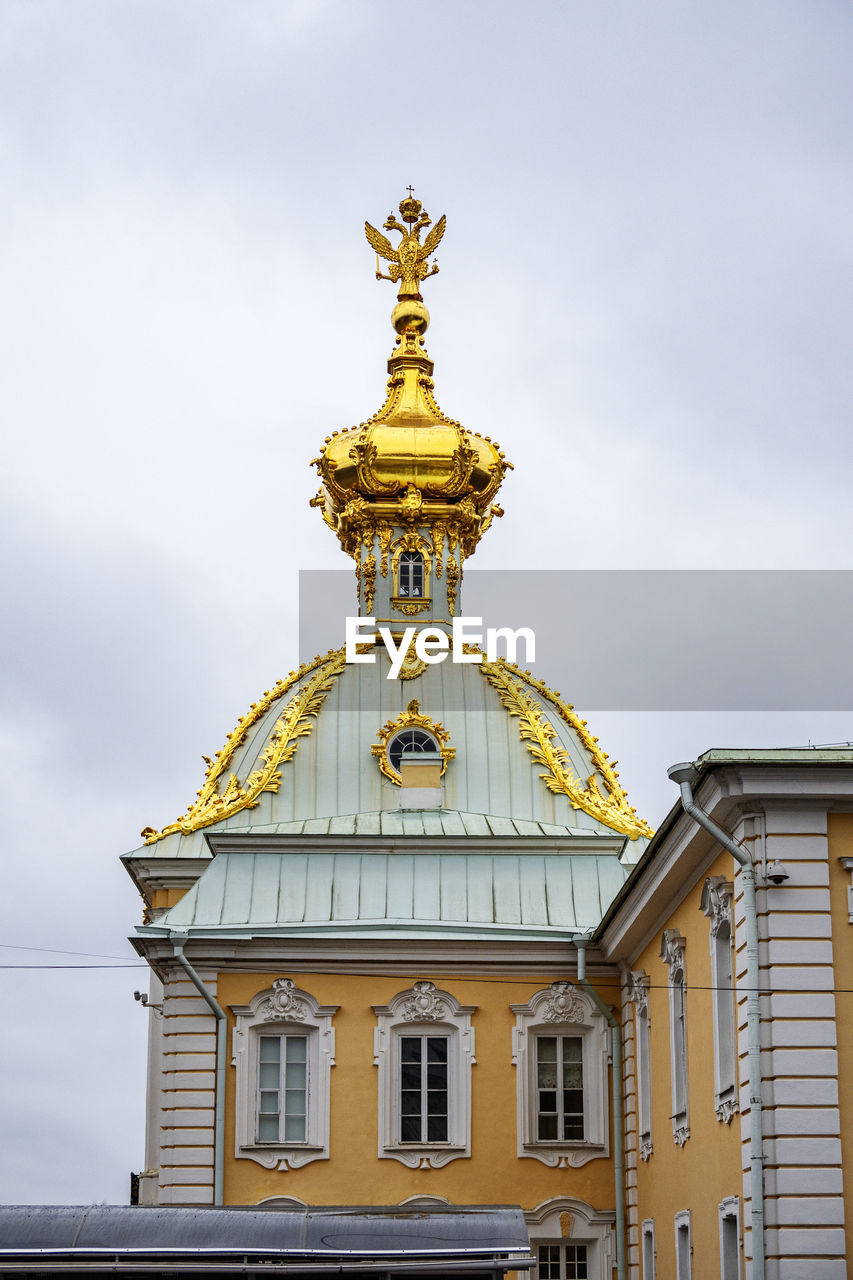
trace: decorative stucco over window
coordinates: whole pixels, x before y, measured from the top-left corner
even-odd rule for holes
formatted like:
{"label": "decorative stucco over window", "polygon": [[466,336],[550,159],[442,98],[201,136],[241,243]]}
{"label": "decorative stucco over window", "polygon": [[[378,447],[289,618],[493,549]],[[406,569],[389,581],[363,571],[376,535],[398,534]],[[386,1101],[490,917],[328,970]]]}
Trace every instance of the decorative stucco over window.
{"label": "decorative stucco over window", "polygon": [[374,1063],[378,1068],[378,1157],[395,1159],[412,1168],[437,1168],[471,1153],[471,1068],[475,1061],[471,1016],[476,1010],[474,1006],[463,1006],[449,993],[439,989],[427,979],[396,995],[387,1006],[373,1006],[378,1019],[374,1035]]}
{"label": "decorative stucco over window", "polygon": [[630,994],[634,1004],[636,1041],[635,1048],[637,1110],[639,1149],[642,1160],[647,1161],[653,1153],[651,1103],[652,1094],[651,1083],[651,1055],[649,1009],[648,997],[650,980],[644,970],[631,974]]}
{"label": "decorative stucco over window", "polygon": [[702,891],[701,910],[709,918],[713,1023],[715,1090],[715,1110],[719,1120],[728,1124],[739,1109],[735,1068],[736,1030],[734,977],[732,947],[732,917],[731,908],[733,885],[723,875],[706,878]]}
{"label": "decorative stucco over window", "polygon": [[334,1063],[334,1031],[331,1021],[339,1006],[322,1006],[310,994],[296,987],[291,978],[278,978],[271,987],[255,996],[248,1006],[234,1006],[233,1063],[236,1067],[237,1102],[235,1156],[252,1160],[268,1168],[284,1170],[329,1157],[329,1109],[330,1071]]}
{"label": "decorative stucco over window", "polygon": [[577,1167],[592,1159],[610,1154],[606,1083],[608,1052],[607,1024],[588,996],[566,981],[557,981],[534,995],[527,1004],[510,1006],[516,1015],[512,1060],[516,1067],[518,1156],[534,1158],[550,1166]]}
{"label": "decorative stucco over window", "polygon": [[661,956],[669,971],[670,1035],[671,1061],[672,1121],[674,1141],[682,1147],[689,1137],[686,1017],[686,985],[684,955],[686,940],[676,929],[668,929],[662,935]]}

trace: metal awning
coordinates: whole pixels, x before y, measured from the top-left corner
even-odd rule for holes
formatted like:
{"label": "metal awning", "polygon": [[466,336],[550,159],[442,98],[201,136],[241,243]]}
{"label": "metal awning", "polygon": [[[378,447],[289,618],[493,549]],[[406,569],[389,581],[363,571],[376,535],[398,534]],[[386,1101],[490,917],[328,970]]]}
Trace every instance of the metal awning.
{"label": "metal awning", "polygon": [[396,1276],[414,1272],[499,1278],[508,1270],[525,1270],[534,1264],[522,1210],[514,1206],[382,1207],[228,1208],[169,1208],[106,1206],[0,1206],[0,1269],[3,1275],[31,1276],[86,1272],[154,1276],[197,1274],[242,1275],[273,1272],[294,1275]]}

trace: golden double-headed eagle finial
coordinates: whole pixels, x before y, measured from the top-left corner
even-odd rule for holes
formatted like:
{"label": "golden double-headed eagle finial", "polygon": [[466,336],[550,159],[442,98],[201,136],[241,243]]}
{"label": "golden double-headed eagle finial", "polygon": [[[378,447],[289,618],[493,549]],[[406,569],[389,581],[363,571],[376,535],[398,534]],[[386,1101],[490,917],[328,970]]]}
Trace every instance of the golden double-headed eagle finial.
{"label": "golden double-headed eagle finial", "polygon": [[[365,231],[368,242],[377,254],[376,278],[399,283],[398,299],[421,299],[419,283],[440,270],[436,262],[429,266],[427,261],[442,239],[446,224],[446,215],[440,218],[421,244],[420,230],[431,226],[432,221],[409,186],[409,195],[400,202],[399,210],[404,223],[399,222],[392,212],[383,224],[385,230],[400,231],[401,239],[396,250],[386,236],[365,221]],[[382,272],[379,264],[380,256],[390,264],[388,275]]]}

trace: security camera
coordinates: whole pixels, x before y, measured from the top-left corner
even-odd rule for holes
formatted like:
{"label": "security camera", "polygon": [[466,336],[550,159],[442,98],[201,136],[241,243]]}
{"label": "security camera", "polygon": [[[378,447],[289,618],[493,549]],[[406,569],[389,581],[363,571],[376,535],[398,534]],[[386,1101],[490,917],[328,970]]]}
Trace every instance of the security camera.
{"label": "security camera", "polygon": [[773,885],[777,887],[788,881],[790,877],[788,872],[784,865],[777,858],[768,868],[766,872],[766,879]]}

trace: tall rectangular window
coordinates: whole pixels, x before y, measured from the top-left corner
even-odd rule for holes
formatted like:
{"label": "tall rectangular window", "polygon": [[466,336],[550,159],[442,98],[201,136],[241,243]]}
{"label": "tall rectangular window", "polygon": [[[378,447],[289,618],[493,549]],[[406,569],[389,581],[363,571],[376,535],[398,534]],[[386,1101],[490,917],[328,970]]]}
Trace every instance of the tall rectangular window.
{"label": "tall rectangular window", "polygon": [[677,1144],[684,1145],[690,1135],[688,1119],[688,1091],[686,1013],[685,939],[676,929],[666,929],[662,935],[661,957],[668,966],[669,973],[672,1115],[673,1135]]}
{"label": "tall rectangular window", "polygon": [[687,1105],[687,1067],[686,1058],[685,985],[683,971],[678,971],[670,988],[672,1006],[672,1085],[673,1117],[680,1120],[686,1117]]}
{"label": "tall rectangular window", "polygon": [[643,971],[632,975],[632,997],[635,1009],[635,1051],[638,1131],[640,1156],[647,1161],[653,1152],[651,1109],[651,1058],[649,1008],[649,980]]}
{"label": "tall rectangular window", "polygon": [[655,1280],[656,1264],[655,1226],[654,1219],[645,1219],[642,1224],[642,1261],[643,1267],[642,1280]]}
{"label": "tall rectangular window", "polygon": [[718,1207],[720,1239],[720,1270],[721,1280],[741,1280],[740,1217],[740,1197],[728,1197]]}
{"label": "tall rectangular window", "polygon": [[404,1035],[400,1037],[400,1142],[448,1142],[448,1091],[449,1045],[448,1036],[422,1035]]}
{"label": "tall rectangular window", "polygon": [[539,1245],[537,1252],[537,1280],[587,1280],[589,1274],[588,1267],[587,1246],[583,1244],[571,1244],[553,1245]]}
{"label": "tall rectangular window", "polygon": [[424,558],[419,552],[404,551],[400,557],[399,566],[399,584],[398,588],[400,597],[422,597],[424,593]]}
{"label": "tall rectangular window", "polygon": [[714,1010],[717,1034],[717,1092],[719,1098],[731,1096],[734,1092],[735,1017],[732,950],[729,928],[722,928],[712,940],[712,979],[714,987]]}
{"label": "tall rectangular window", "polygon": [[281,1035],[260,1035],[258,1049],[258,1077],[257,1142],[305,1142],[307,1137],[308,1072],[307,1053],[308,1036],[285,1034]]}
{"label": "tall rectangular window", "polygon": [[691,1215],[689,1210],[680,1212],[675,1215],[676,1276],[676,1280],[692,1280],[692,1250],[691,1227]]}
{"label": "tall rectangular window", "polygon": [[[512,1060],[517,1069],[516,1093],[517,1109],[517,1153],[520,1158],[532,1158],[554,1168],[576,1167],[609,1154],[608,1077],[608,1051],[611,1041],[609,1026],[584,990],[565,980],[558,980],[535,993],[526,1004],[510,1005],[517,1018],[512,1037]],[[543,1230],[539,1236],[551,1235]]]}
{"label": "tall rectangular window", "polygon": [[584,1140],[583,1077],[583,1039],[578,1036],[551,1036],[539,1035],[537,1039],[537,1136],[540,1141]]}
{"label": "tall rectangular window", "polygon": [[732,947],[732,884],[722,876],[707,877],[704,884],[700,907],[710,920],[710,943],[715,1075],[715,1107],[718,1120],[729,1123],[738,1109],[736,1066],[736,1012]]}

